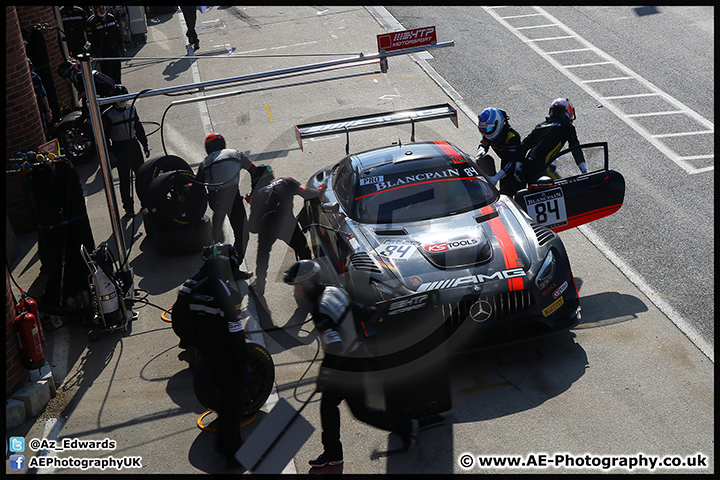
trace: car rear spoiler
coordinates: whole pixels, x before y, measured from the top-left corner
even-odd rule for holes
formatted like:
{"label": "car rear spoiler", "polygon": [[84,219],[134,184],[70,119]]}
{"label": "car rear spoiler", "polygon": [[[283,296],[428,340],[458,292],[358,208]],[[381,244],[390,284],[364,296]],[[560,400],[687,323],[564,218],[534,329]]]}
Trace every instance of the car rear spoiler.
{"label": "car rear spoiler", "polygon": [[309,124],[295,125],[297,141],[303,151],[303,139],[318,137],[342,133],[346,133],[348,140],[345,153],[349,153],[349,132],[383,127],[407,123],[412,123],[412,132],[411,141],[414,141],[414,123],[442,118],[451,118],[457,129],[458,119],[457,110],[448,103],[438,105],[414,108],[406,110],[339,119]]}

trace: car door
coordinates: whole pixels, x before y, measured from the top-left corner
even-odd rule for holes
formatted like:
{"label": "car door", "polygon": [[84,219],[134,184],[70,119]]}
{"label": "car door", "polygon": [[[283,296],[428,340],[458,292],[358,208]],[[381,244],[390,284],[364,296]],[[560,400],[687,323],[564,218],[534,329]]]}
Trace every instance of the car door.
{"label": "car door", "polygon": [[[615,213],[620,209],[624,201],[625,185],[624,177],[620,173],[609,168],[608,146],[606,142],[601,142],[582,145],[562,151],[543,171],[538,179],[525,189],[518,191],[514,198],[521,208],[527,212],[534,221],[554,231],[558,232],[579,226]],[[582,153],[589,171],[584,174],[580,173],[574,155],[578,150]]]}

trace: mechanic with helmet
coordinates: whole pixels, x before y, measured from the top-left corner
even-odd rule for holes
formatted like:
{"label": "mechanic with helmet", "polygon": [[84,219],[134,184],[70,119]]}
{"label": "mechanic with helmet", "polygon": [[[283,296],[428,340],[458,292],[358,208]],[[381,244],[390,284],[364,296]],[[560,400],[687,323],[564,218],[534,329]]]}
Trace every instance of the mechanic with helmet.
{"label": "mechanic with helmet", "polygon": [[209,378],[194,379],[195,388],[203,384],[217,394],[216,402],[219,426],[215,445],[218,452],[223,455],[228,469],[240,466],[234,457],[242,442],[240,432],[245,400],[244,392],[250,376],[243,323],[242,295],[237,288],[235,281],[243,277],[239,269],[239,261],[237,253],[231,245],[224,243],[204,247],[202,254],[204,262],[197,275],[183,285],[176,304],[178,311],[173,308],[173,324],[178,320],[183,320],[187,329],[187,318],[192,327],[188,330],[196,346],[199,356],[198,361],[205,363],[206,369],[196,368],[195,375],[201,375],[203,371],[209,372]]}
{"label": "mechanic with helmet", "polygon": [[[226,217],[228,217],[235,236],[234,246],[239,256],[239,264],[243,262],[249,236],[246,226],[247,219],[242,196],[239,191],[239,178],[241,170],[247,170],[251,175],[256,167],[245,154],[234,149],[227,149],[225,139],[220,133],[212,133],[205,138],[205,149],[208,154],[199,167],[196,177],[198,181],[207,185],[209,206],[213,212],[212,223],[214,241],[220,243],[224,242],[223,224]],[[247,279],[252,275],[248,272],[243,272]]]}
{"label": "mechanic with helmet", "polygon": [[[567,98],[556,98],[549,107],[549,113],[544,122],[537,125],[534,129],[522,142],[519,149],[525,159],[516,165],[514,175],[517,181],[524,185],[537,179],[548,163],[556,157],[566,142],[570,148],[579,146],[576,129],[573,123],[575,119],[575,110]],[[582,150],[578,149],[572,151],[576,163],[581,173],[587,173],[587,167]]]}
{"label": "mechanic with helmet", "polygon": [[[113,15],[109,13],[107,6],[98,6],[94,8],[95,13],[88,18],[86,25],[86,33],[90,48],[91,56],[98,58],[114,58],[124,56],[125,50],[121,31],[118,23]],[[104,60],[98,62],[102,72],[113,78],[116,84],[121,84],[121,60]]]}
{"label": "mechanic with helmet", "polygon": [[[124,99],[115,103],[102,114],[103,124],[111,155],[114,159],[118,172],[122,204],[125,212],[125,216],[131,217],[135,215],[133,198],[131,194],[131,170],[136,173],[144,161],[140,148],[141,144],[146,157],[150,156],[147,138],[143,127],[138,117],[136,109]],[[125,95],[129,92],[124,85],[117,84],[112,89],[111,96]]]}
{"label": "mechanic with helmet", "polygon": [[325,354],[317,380],[317,391],[322,392],[320,411],[321,416],[323,453],[308,463],[314,467],[343,464],[343,451],[340,439],[340,414],[339,405],[344,399],[356,419],[375,427],[398,434],[403,438],[403,449],[407,450],[413,445],[419,429],[418,421],[405,415],[376,409],[367,405],[364,387],[364,375],[368,370],[366,362],[369,354],[358,338],[354,319],[370,318],[375,315],[375,309],[351,301],[349,294],[344,290],[335,286],[325,285],[320,281],[320,266],[312,260],[299,260],[284,273],[284,282],[294,286],[296,299],[301,306],[307,302]]}
{"label": "mechanic with helmet", "polygon": [[[478,160],[485,158],[491,148],[499,156],[501,163],[499,172],[493,174],[490,180],[494,184],[501,180],[500,193],[508,195],[514,195],[520,187],[512,174],[515,165],[521,158],[518,151],[521,142],[521,138],[517,131],[510,126],[509,117],[505,111],[494,107],[484,109],[478,117],[478,128],[483,137],[476,153]],[[492,162],[492,172],[496,172],[492,157],[488,157]]]}
{"label": "mechanic with helmet", "polygon": [[311,259],[311,252],[306,239],[299,226],[296,218],[293,213],[293,198],[296,194],[304,199],[318,198],[325,192],[325,185],[318,189],[308,189],[295,179],[290,177],[275,178],[271,167],[267,165],[258,165],[252,173],[252,194],[247,198],[251,206],[248,224],[250,232],[258,234],[258,245],[256,267],[256,279],[253,285],[254,292],[258,295],[263,295],[266,283],[266,278],[270,254],[273,245],[277,239],[281,239],[294,250],[297,259]]}

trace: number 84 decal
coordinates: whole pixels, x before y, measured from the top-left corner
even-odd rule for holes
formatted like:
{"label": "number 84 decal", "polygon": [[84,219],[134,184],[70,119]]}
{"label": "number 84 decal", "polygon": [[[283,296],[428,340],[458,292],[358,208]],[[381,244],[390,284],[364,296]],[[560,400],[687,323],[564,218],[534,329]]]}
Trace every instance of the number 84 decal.
{"label": "number 84 decal", "polygon": [[565,199],[561,188],[555,188],[525,197],[525,201],[527,206],[527,212],[537,223],[549,228],[567,224],[567,216]]}

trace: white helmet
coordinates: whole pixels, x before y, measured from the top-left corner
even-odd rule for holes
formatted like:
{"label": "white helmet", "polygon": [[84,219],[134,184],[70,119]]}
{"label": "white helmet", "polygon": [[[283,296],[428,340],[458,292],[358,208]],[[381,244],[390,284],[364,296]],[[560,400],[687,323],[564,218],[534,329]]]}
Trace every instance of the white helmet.
{"label": "white helmet", "polygon": [[553,116],[553,111],[557,109],[564,111],[564,113],[572,122],[576,119],[574,109],[567,98],[556,98],[551,104],[549,110],[549,116]]}
{"label": "white helmet", "polygon": [[496,108],[485,108],[478,117],[478,126],[479,130],[485,138],[491,141],[496,139],[499,136],[505,125],[505,114],[500,110]]}

